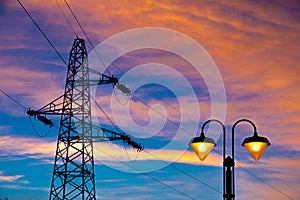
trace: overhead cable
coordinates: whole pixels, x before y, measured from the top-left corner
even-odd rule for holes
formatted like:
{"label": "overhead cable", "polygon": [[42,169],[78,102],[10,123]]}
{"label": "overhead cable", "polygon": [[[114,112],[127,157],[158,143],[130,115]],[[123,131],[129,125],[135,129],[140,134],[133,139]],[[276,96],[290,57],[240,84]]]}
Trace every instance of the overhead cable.
{"label": "overhead cable", "polygon": [[28,109],[26,107],[19,102],[14,98],[12,97],[8,94],[2,90],[0,88],[0,92],[2,93],[17,104],[25,110]]}
{"label": "overhead cable", "polygon": [[172,187],[172,186],[165,183],[154,177],[149,175],[150,174],[145,173],[130,165],[125,162],[123,162],[118,158],[99,149],[100,148],[93,147],[97,150],[98,150],[108,156],[120,162],[128,167],[129,167],[139,173],[142,174],[147,177],[167,187],[170,189],[171,189],[184,196],[190,199],[196,200],[196,199],[179,190],[174,187]]}
{"label": "overhead cable", "polygon": [[38,29],[40,32],[44,37],[50,45],[54,50],[56,53],[64,63],[66,66],[67,64],[67,63],[55,47],[52,43],[47,36],[40,27],[30,14],[20,1],[21,0],[17,0],[17,1],[28,16],[34,24]]}
{"label": "overhead cable", "polygon": [[[64,0],[64,1],[71,13],[74,18],[82,31],[84,35],[88,41],[92,48],[92,50],[93,48],[98,58],[103,65],[104,68],[105,66],[105,65],[104,61],[100,55],[99,54],[94,45],[87,34],[83,27],[76,16],[71,7],[66,0]],[[109,75],[112,75],[109,69],[107,68],[106,70]]]}

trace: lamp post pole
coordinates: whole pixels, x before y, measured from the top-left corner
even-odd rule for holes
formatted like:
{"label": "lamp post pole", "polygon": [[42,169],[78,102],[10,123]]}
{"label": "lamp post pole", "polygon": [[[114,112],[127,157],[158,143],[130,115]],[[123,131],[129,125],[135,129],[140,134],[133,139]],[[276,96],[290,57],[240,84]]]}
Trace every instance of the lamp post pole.
{"label": "lamp post pole", "polygon": [[201,130],[201,134],[204,138],[204,129],[207,124],[211,122],[215,122],[221,125],[222,126],[223,142],[223,199],[224,199],[228,200],[225,198],[225,194],[227,194],[228,187],[229,188],[233,188],[226,185],[230,183],[227,181],[227,177],[225,172],[226,164],[225,166],[226,149],[226,130],[224,125],[221,121],[214,119],[209,119],[211,120],[207,120],[202,126]]}
{"label": "lamp post pole", "polygon": [[256,127],[254,123],[250,120],[246,119],[241,119],[235,122],[232,128],[232,137],[231,152],[231,156],[226,156],[226,132],[224,124],[220,121],[215,119],[210,119],[203,124],[201,129],[201,133],[200,137],[196,137],[191,140],[190,145],[193,149],[201,161],[205,159],[212,149],[216,144],[212,138],[205,137],[204,133],[204,129],[207,124],[211,122],[216,122],[222,126],[223,136],[223,200],[235,200],[235,173],[234,166],[235,168],[234,153],[234,136],[235,132],[234,131],[236,126],[241,122],[248,122],[253,126],[254,130],[254,136],[245,139],[242,144],[249,152],[256,161],[260,158],[266,148],[270,143],[267,138],[258,136]]}
{"label": "lamp post pole", "polygon": [[234,190],[234,155],[233,151],[234,149],[234,145],[232,142],[232,158],[229,156],[226,157],[226,130],[224,125],[221,121],[214,119],[210,119],[203,124],[201,131],[201,135],[205,136],[204,135],[204,129],[207,124],[211,122],[216,122],[222,126],[223,134],[223,199],[226,200],[234,200],[235,195]]}

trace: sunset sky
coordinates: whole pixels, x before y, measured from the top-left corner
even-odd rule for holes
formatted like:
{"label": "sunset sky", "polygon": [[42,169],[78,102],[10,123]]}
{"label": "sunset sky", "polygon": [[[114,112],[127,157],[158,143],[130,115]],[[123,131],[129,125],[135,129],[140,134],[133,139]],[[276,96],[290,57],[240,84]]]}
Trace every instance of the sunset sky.
{"label": "sunset sky", "polygon": [[[300,199],[300,105],[300,2],[296,0],[229,1],[169,0],[158,1],[144,0],[137,1],[123,0],[98,1],[68,0],[69,4],[88,37],[82,31],[63,0],[21,0],[23,4],[66,62],[75,37],[85,38],[91,68],[103,72],[103,64],[110,55],[122,52],[121,47],[110,46],[105,41],[117,40],[123,35],[127,38],[133,33],[130,40],[117,44],[126,48],[134,44],[145,47],[126,52],[115,59],[104,73],[114,75],[133,91],[133,96],[125,96],[118,90],[110,85],[102,85],[95,87],[92,96],[105,112],[109,118],[95,105],[93,109],[93,122],[117,132],[111,121],[145,147],[145,151],[138,153],[121,141],[95,144],[95,166],[97,199],[136,199],[140,200],[155,199],[212,199],[222,199],[222,146],[221,127],[211,122],[212,130],[205,133],[216,140],[217,145],[204,162],[200,161],[188,145],[191,138],[199,135],[199,129],[206,120],[216,118],[225,123],[227,136],[227,149],[230,153],[231,128],[236,121],[243,118],[253,120],[258,130],[258,134],[268,138],[271,144],[259,161],[255,162],[241,145],[244,138],[253,135],[253,128],[248,123],[241,123],[235,128],[236,200],[267,199],[277,200]],[[6,93],[27,108],[38,109],[63,94],[67,67],[27,15],[16,0],[0,0],[0,27],[2,39],[0,43],[0,90]],[[0,92],[0,199],[6,197],[10,200],[43,200],[49,198],[59,121],[57,117],[48,116],[56,123],[50,130],[38,120],[27,116],[25,109]],[[99,44],[98,49],[103,60],[93,59],[93,50]],[[201,51],[189,51],[193,44],[199,44]],[[163,39],[165,31],[175,34]],[[199,63],[198,67],[193,66],[192,59]],[[163,48],[148,48],[156,45]],[[170,49],[163,49],[168,44]]]}

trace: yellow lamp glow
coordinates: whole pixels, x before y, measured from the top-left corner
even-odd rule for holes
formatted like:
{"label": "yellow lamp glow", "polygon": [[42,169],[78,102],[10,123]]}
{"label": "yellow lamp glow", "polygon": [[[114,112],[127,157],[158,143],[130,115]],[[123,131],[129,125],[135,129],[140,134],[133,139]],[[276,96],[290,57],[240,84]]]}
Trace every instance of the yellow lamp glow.
{"label": "yellow lamp glow", "polygon": [[254,136],[246,138],[243,142],[242,145],[243,146],[247,149],[250,154],[255,160],[256,161],[258,161],[266,149],[270,144],[270,143],[267,138],[258,136],[257,135],[256,133]]}
{"label": "yellow lamp glow", "polygon": [[201,161],[204,161],[205,159],[211,151],[216,144],[212,138],[208,138],[204,136],[199,136],[201,137],[196,137],[191,140],[189,144],[192,148],[198,157]]}

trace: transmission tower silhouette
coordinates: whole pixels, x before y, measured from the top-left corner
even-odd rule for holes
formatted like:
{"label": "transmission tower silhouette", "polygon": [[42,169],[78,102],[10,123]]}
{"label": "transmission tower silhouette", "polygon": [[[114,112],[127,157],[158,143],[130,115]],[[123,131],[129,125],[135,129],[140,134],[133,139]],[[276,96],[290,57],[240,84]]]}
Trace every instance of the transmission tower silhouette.
{"label": "transmission tower silhouette", "polygon": [[[94,142],[102,142],[116,140],[121,140],[140,151],[144,148],[141,145],[132,140],[133,139],[124,133],[117,132],[92,124],[90,87],[105,84],[112,84],[127,94],[129,89],[120,83],[116,77],[103,74],[89,69],[88,62],[88,57],[84,39],[76,38],[70,52],[64,94],[57,98],[38,110],[33,110],[29,109],[26,113],[30,116],[35,117],[42,122],[50,127],[54,125],[52,120],[47,118],[48,115],[60,115],[60,123],[52,179],[49,200],[92,200],[96,199],[94,160],[93,145]],[[90,80],[90,72],[95,74],[100,78],[96,80]]]}

